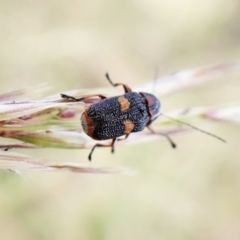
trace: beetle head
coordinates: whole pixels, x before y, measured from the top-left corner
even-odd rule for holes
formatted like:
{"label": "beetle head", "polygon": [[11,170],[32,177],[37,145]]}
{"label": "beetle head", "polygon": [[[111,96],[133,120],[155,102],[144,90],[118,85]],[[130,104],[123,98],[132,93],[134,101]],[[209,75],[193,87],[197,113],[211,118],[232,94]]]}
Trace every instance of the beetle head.
{"label": "beetle head", "polygon": [[140,92],[140,93],[144,98],[146,102],[148,112],[150,116],[150,120],[148,121],[147,126],[151,124],[153,121],[157,119],[160,114],[161,106],[160,101],[152,94],[144,92]]}

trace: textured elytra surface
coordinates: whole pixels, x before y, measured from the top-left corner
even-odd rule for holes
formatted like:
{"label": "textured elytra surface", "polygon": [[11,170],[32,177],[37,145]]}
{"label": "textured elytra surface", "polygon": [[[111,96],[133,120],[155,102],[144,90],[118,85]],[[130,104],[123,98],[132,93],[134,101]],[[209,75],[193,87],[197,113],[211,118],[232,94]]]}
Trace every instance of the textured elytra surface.
{"label": "textured elytra surface", "polygon": [[[97,140],[105,140],[114,138],[122,136],[126,134],[126,121],[131,121],[133,124],[133,128],[131,132],[135,132],[142,131],[145,127],[149,119],[149,115],[145,101],[145,100],[140,94],[135,92],[130,92],[132,93],[127,93],[121,96],[111,97],[113,98],[106,99],[98,103],[91,105],[88,111],[88,115],[91,119],[94,124],[94,130],[91,137]],[[123,102],[118,99],[122,99],[123,96],[130,103],[129,108],[122,112],[121,109]]]}

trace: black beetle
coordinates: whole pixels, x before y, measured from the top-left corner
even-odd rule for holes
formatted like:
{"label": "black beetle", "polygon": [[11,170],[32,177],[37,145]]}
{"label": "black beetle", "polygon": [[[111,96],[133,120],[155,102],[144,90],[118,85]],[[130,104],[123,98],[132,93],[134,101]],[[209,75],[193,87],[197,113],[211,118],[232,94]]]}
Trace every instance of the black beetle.
{"label": "black beetle", "polygon": [[[111,144],[95,144],[87,158],[91,160],[93,151],[97,147],[111,147],[112,154],[114,151],[114,145],[117,138],[125,135],[125,140],[129,135],[131,133],[141,131],[146,127],[153,133],[155,132],[150,126],[153,121],[157,119],[160,114],[161,105],[159,100],[152,94],[144,92],[133,92],[126,84],[120,83],[113,83],[107,73],[106,76],[111,85],[115,87],[119,86],[123,86],[125,93],[124,95],[117,96],[108,98],[100,94],[85,96],[81,98],[76,98],[61,93],[61,97],[70,101],[82,101],[88,98],[98,97],[102,100],[97,103],[95,103],[86,108],[81,117],[81,122],[84,132],[93,139],[98,140],[105,140],[112,139]],[[159,134],[166,136],[174,148],[177,146],[173,143],[169,136],[163,133]]]}
{"label": "black beetle", "polygon": [[[89,98],[98,97],[101,99],[99,102],[91,104],[83,113],[81,117],[81,122],[84,132],[93,139],[98,140],[105,140],[112,139],[111,144],[95,144],[87,158],[91,161],[93,151],[97,147],[111,147],[112,154],[114,151],[114,145],[117,138],[125,135],[125,140],[131,133],[141,131],[146,127],[153,133],[165,136],[169,141],[172,147],[176,149],[176,145],[167,134],[155,132],[150,126],[153,121],[157,119],[160,114],[161,106],[160,101],[152,94],[144,92],[133,92],[126,84],[120,83],[113,83],[107,73],[106,76],[111,85],[115,87],[119,86],[123,86],[125,94],[123,95],[107,98],[106,96],[99,94],[85,96],[81,98],[76,98],[61,93],[61,97],[70,101],[82,101]],[[175,119],[164,114],[164,116],[179,123],[186,125],[194,129],[209,135],[221,141],[226,142],[225,140],[213,134],[198,128],[188,123]],[[122,138],[117,140],[123,140]]]}

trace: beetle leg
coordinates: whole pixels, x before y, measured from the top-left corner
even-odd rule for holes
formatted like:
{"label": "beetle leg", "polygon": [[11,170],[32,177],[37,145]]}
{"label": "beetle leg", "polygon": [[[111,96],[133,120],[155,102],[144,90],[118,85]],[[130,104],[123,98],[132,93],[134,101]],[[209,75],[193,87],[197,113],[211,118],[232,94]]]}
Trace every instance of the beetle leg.
{"label": "beetle leg", "polygon": [[169,136],[169,135],[165,133],[161,133],[157,132],[154,130],[149,126],[146,127],[151,131],[151,133],[165,136],[170,143],[173,148],[176,148],[176,145],[173,141]]}
{"label": "beetle leg", "polygon": [[125,93],[127,93],[132,92],[131,88],[126,85],[127,84],[119,83],[113,83],[111,79],[110,78],[108,73],[106,73],[106,77],[112,86],[116,87],[119,86],[123,86]]}
{"label": "beetle leg", "polygon": [[92,148],[90,153],[88,157],[88,158],[90,162],[92,158],[92,154],[96,147],[111,147],[111,152],[114,153],[114,144],[116,140],[116,138],[113,138],[111,143],[106,145],[102,144],[97,144],[92,147],[94,148]]}
{"label": "beetle leg", "polygon": [[119,141],[126,140],[130,134],[126,134],[124,138],[118,138],[117,141]]}
{"label": "beetle leg", "polygon": [[77,102],[82,101],[86,99],[94,97],[98,97],[102,99],[108,98],[106,96],[99,94],[88,95],[80,98],[75,98],[75,97],[64,94],[60,94],[63,99],[66,99],[70,101]]}

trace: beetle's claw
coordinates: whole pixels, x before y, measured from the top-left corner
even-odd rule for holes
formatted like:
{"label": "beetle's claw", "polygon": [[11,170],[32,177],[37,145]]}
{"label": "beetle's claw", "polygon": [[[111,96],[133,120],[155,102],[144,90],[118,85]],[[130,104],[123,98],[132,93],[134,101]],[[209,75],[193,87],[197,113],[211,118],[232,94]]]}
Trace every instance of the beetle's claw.
{"label": "beetle's claw", "polygon": [[112,153],[114,153],[115,150],[114,147],[112,147],[111,152]]}

